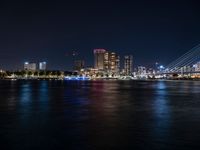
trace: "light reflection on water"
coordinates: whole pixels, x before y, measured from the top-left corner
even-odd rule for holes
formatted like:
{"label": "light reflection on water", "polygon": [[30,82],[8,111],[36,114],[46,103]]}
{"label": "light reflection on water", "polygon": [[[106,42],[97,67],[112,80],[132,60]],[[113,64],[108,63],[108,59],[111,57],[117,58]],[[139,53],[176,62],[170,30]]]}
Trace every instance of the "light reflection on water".
{"label": "light reflection on water", "polygon": [[190,81],[180,81],[176,82],[168,81],[18,81],[14,82],[6,81],[0,81],[0,93],[1,97],[0,104],[0,131],[2,144],[6,145],[10,143],[7,149],[95,149],[179,149],[183,150],[199,146],[200,132],[200,96],[199,92],[200,88],[200,82]]}
{"label": "light reflection on water", "polygon": [[38,96],[39,100],[39,109],[42,111],[48,111],[49,109],[49,93],[50,95],[49,91],[48,82],[46,81],[41,81],[40,86],[39,84],[39,89],[38,94],[39,92]]}
{"label": "light reflection on water", "polygon": [[[168,142],[170,134],[171,118],[171,112],[169,104],[168,93],[167,87],[166,86],[166,82],[162,81],[156,84],[156,93],[153,104],[153,115],[154,121],[152,130],[152,139],[155,139],[155,143],[157,143],[162,149],[166,147],[166,145],[164,145]],[[166,140],[166,141],[162,141],[163,138],[167,139]],[[161,142],[160,141],[161,139]]]}
{"label": "light reflection on water", "polygon": [[166,83],[164,82],[159,82],[158,84],[157,82],[156,95],[153,105],[155,106],[153,106],[154,112],[156,118],[165,120],[169,120],[170,113],[170,109],[168,105],[168,92],[166,88]]}
{"label": "light reflection on water", "polygon": [[20,98],[19,103],[21,107],[26,108],[24,107],[30,104],[32,100],[32,91],[31,84],[29,83],[25,83],[27,84],[22,84],[20,88]]}

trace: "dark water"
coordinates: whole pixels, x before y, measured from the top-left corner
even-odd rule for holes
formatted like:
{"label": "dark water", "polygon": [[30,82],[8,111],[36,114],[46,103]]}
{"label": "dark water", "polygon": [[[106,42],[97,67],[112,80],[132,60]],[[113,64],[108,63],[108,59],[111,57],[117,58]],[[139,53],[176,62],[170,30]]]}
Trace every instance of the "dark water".
{"label": "dark water", "polygon": [[178,149],[182,150],[191,149],[200,149],[200,82],[196,81],[136,81],[69,81],[0,81],[0,147],[4,150],[36,150],[40,149],[55,150],[66,150],[74,149],[81,150],[90,149],[94,150],[115,149],[141,149],[152,150],[156,149],[161,150],[167,149],[169,150]]}

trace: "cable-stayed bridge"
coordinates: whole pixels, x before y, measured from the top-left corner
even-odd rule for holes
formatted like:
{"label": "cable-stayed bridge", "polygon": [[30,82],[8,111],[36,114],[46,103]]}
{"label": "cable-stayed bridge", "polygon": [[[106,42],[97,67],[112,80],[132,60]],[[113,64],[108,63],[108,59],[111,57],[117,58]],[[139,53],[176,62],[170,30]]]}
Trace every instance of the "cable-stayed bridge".
{"label": "cable-stayed bridge", "polygon": [[200,73],[200,44],[199,44],[177,59],[169,64],[165,68],[161,73],[166,74],[175,74],[173,73],[179,74],[196,73]]}

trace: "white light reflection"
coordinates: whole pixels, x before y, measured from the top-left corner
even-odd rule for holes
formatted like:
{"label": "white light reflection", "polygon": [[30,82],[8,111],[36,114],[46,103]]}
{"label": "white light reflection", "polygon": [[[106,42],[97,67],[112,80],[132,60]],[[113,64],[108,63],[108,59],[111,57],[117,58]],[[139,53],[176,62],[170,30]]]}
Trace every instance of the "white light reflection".
{"label": "white light reflection", "polygon": [[156,90],[156,94],[153,105],[153,118],[154,122],[153,127],[153,133],[152,133],[155,138],[159,140],[161,138],[166,138],[169,136],[169,132],[171,121],[171,115],[170,111],[168,93],[166,85],[166,82],[162,81],[161,81],[157,83]]}

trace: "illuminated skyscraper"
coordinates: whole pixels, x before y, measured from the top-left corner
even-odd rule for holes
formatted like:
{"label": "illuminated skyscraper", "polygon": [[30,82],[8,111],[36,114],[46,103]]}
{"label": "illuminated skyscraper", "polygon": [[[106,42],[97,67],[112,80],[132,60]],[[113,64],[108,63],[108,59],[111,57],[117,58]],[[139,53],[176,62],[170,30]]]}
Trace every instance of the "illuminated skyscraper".
{"label": "illuminated skyscraper", "polygon": [[109,58],[110,54],[107,50],[104,54],[104,71],[108,72],[110,68],[109,69],[110,64],[109,66],[110,60],[110,56]]}
{"label": "illuminated skyscraper", "polygon": [[116,72],[119,73],[120,71],[120,56],[117,55],[116,58]]}
{"label": "illuminated skyscraper", "polygon": [[126,55],[124,58],[124,71],[126,75],[131,75],[133,68],[133,56],[131,55]]}
{"label": "illuminated skyscraper", "polygon": [[24,64],[24,70],[32,71],[36,71],[36,63],[32,63],[26,62]]}
{"label": "illuminated skyscraper", "polygon": [[119,72],[120,63],[120,59],[118,55],[114,52],[111,52],[109,58],[110,56],[109,63],[109,71],[115,73]]}
{"label": "illuminated skyscraper", "polygon": [[106,51],[105,49],[94,49],[94,65],[95,69],[102,70],[104,70],[104,55]]}
{"label": "illuminated skyscraper", "polygon": [[95,62],[95,69],[97,69],[101,71],[112,73],[118,73],[120,69],[120,58],[115,52],[111,52],[107,51],[104,49],[96,49],[94,50]]}
{"label": "illuminated skyscraper", "polygon": [[40,62],[39,65],[39,70],[46,70],[46,64],[47,66],[46,62]]}

